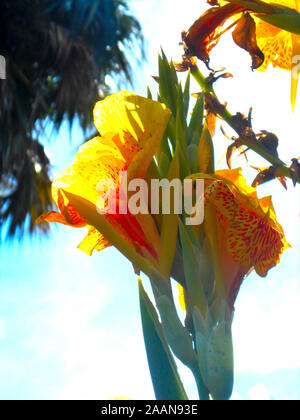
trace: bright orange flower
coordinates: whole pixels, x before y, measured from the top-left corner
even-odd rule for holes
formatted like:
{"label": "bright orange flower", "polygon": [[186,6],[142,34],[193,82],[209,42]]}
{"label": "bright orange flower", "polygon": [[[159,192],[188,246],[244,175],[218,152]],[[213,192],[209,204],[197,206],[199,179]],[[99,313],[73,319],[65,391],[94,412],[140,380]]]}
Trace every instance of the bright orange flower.
{"label": "bright orange flower", "polygon": [[[128,182],[134,178],[144,178],[150,163],[160,143],[171,112],[162,104],[127,92],[119,92],[97,103],[94,110],[95,124],[101,136],[93,139],[80,147],[72,165],[63,172],[60,177],[53,182],[52,189],[53,198],[61,212],[48,212],[41,216],[38,221],[56,222],[75,227],[88,227],[88,233],[84,240],[80,243],[79,248],[90,255],[95,250],[99,251],[111,244],[104,237],[94,226],[88,225],[84,218],[67,199],[68,192],[93,205],[93,217],[100,217],[97,211],[97,205],[99,210],[99,198],[104,192],[99,190],[99,180],[112,180],[117,188],[115,197],[117,206],[122,198],[119,171],[127,171]],[[154,220],[149,214],[139,214],[134,216],[128,210],[127,214],[104,214],[105,218],[113,230],[137,251],[141,255],[157,263],[160,250],[160,240]],[[100,202],[105,207],[108,202]]]}
{"label": "bright orange flower", "polygon": [[270,269],[279,263],[282,252],[289,247],[285,239],[283,229],[277,221],[274,209],[272,204],[271,197],[257,198],[256,189],[248,186],[241,174],[241,169],[215,171],[215,175],[198,175],[205,180],[205,207],[204,228],[210,243],[214,261],[216,281],[219,281],[224,289],[228,301],[232,307],[241,284],[246,275],[254,269],[260,277],[265,277]]}

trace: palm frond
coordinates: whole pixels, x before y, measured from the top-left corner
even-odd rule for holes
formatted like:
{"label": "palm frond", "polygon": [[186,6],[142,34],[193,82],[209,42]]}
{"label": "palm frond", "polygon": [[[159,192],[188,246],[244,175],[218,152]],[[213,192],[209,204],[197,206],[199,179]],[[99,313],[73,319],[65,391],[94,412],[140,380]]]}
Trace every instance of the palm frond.
{"label": "palm frond", "polygon": [[[105,83],[106,75],[114,73],[130,82],[133,78],[127,57],[128,51],[138,59],[143,59],[143,39],[138,21],[131,15],[126,0],[1,0],[0,5],[0,55],[5,56],[7,79],[0,82],[0,224],[6,221],[10,224],[9,231],[12,236],[18,230],[22,232],[26,218],[31,218],[30,230],[34,229],[33,218],[38,214],[48,209],[50,205],[48,163],[41,166],[43,170],[36,172],[31,152],[39,143],[31,138],[37,126],[47,119],[58,129],[64,120],[68,120],[70,124],[77,118],[85,130],[91,125],[93,104],[109,91]],[[11,184],[17,187],[7,196],[2,193]]]}

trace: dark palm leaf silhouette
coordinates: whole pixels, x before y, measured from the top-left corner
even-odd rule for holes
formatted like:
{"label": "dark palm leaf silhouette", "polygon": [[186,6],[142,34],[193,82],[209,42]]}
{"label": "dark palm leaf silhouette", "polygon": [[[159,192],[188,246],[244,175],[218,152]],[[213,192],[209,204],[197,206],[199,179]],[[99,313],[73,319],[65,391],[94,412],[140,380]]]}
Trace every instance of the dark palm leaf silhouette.
{"label": "dark palm leaf silhouette", "polygon": [[[8,222],[8,235],[24,234],[24,227],[28,225],[31,233],[36,227],[34,221],[36,216],[51,208],[49,169],[49,161],[42,146],[38,140],[38,129],[46,119],[58,128],[65,119],[72,123],[76,116],[85,130],[92,122],[92,110],[94,103],[106,94],[105,75],[114,73],[131,82],[131,70],[125,51],[131,50],[137,58],[143,56],[143,40],[139,23],[129,12],[126,0],[0,0],[0,53],[6,60],[6,80],[0,80],[0,224]],[[41,225],[41,229],[47,229],[46,225]]]}

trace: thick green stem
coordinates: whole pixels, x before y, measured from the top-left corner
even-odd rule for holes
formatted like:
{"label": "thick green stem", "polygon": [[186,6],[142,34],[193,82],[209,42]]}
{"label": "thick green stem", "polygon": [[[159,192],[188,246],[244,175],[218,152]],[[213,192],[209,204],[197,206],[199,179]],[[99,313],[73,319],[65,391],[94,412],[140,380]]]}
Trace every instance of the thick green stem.
{"label": "thick green stem", "polygon": [[200,400],[205,401],[209,401],[210,399],[209,392],[204,383],[202,378],[201,373],[199,368],[198,363],[195,362],[190,368],[194,376],[197,386],[198,393],[199,397]]}
{"label": "thick green stem", "polygon": [[[280,159],[274,155],[270,153],[267,149],[258,143],[249,142],[245,137],[239,137],[241,143],[258,154],[274,166],[280,170],[280,175],[285,176],[291,178],[290,168]],[[204,92],[213,93],[218,100],[217,96],[214,91],[213,87],[208,83],[206,79],[203,75],[198,68],[191,70],[191,74]],[[232,128],[239,134],[236,129],[233,123],[233,115],[229,112],[225,106],[224,106],[222,111],[218,115]],[[300,175],[297,181],[300,185]]]}
{"label": "thick green stem", "polygon": [[207,81],[203,74],[202,74],[198,68],[191,67],[191,73],[194,78],[198,84],[204,92],[210,92],[215,94],[213,88]]}

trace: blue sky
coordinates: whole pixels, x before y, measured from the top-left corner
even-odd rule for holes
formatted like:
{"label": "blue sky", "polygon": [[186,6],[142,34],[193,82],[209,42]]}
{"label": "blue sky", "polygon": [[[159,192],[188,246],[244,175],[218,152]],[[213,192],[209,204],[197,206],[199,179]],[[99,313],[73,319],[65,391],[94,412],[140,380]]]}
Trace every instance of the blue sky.
{"label": "blue sky", "polygon": [[[130,263],[112,248],[90,258],[75,248],[84,235],[84,231],[56,225],[48,238],[26,238],[22,241],[0,242],[0,399],[76,399],[81,398],[104,399],[125,394],[135,399],[150,399],[154,397],[147,365],[140,322],[136,279]],[[285,253],[279,266],[270,271],[266,280],[252,274],[244,282],[237,301],[233,330],[234,338],[236,379],[233,397],[237,399],[300,399],[300,348],[299,327],[300,311],[299,250],[299,232],[300,198],[298,188],[294,189],[290,182],[288,192],[284,191],[279,182],[275,181],[259,188],[260,196],[272,194],[277,215],[293,248]],[[251,72],[249,55],[235,47],[229,37],[224,38],[213,54],[212,66],[216,68],[224,67],[236,76],[232,79],[217,82],[216,88],[221,100],[227,101],[232,112],[248,112],[249,106],[254,106],[253,117],[255,130],[266,129],[278,133],[280,140],[279,155],[288,163],[290,158],[299,156],[299,105],[294,115],[289,108],[289,73],[272,69],[268,73]],[[150,76],[157,73],[157,55],[161,45],[169,58],[180,59],[181,50],[179,46],[181,29],[187,29],[204,9],[199,0],[136,0],[129,2],[141,22],[148,45],[149,61],[136,72],[134,92],[145,95],[146,84],[156,88]],[[75,123],[70,140],[67,126],[62,128],[57,139],[53,138],[48,145],[49,155],[53,164],[53,173],[57,174],[69,164],[83,136]],[[183,366],[178,365],[190,398],[196,398],[195,387],[191,375]],[[216,137],[216,155],[218,160],[225,151],[227,140],[219,133]],[[232,159],[235,166],[243,165],[250,183],[254,173],[241,159]],[[248,157],[254,166],[265,165],[250,152]],[[223,159],[218,167],[226,167]]]}

